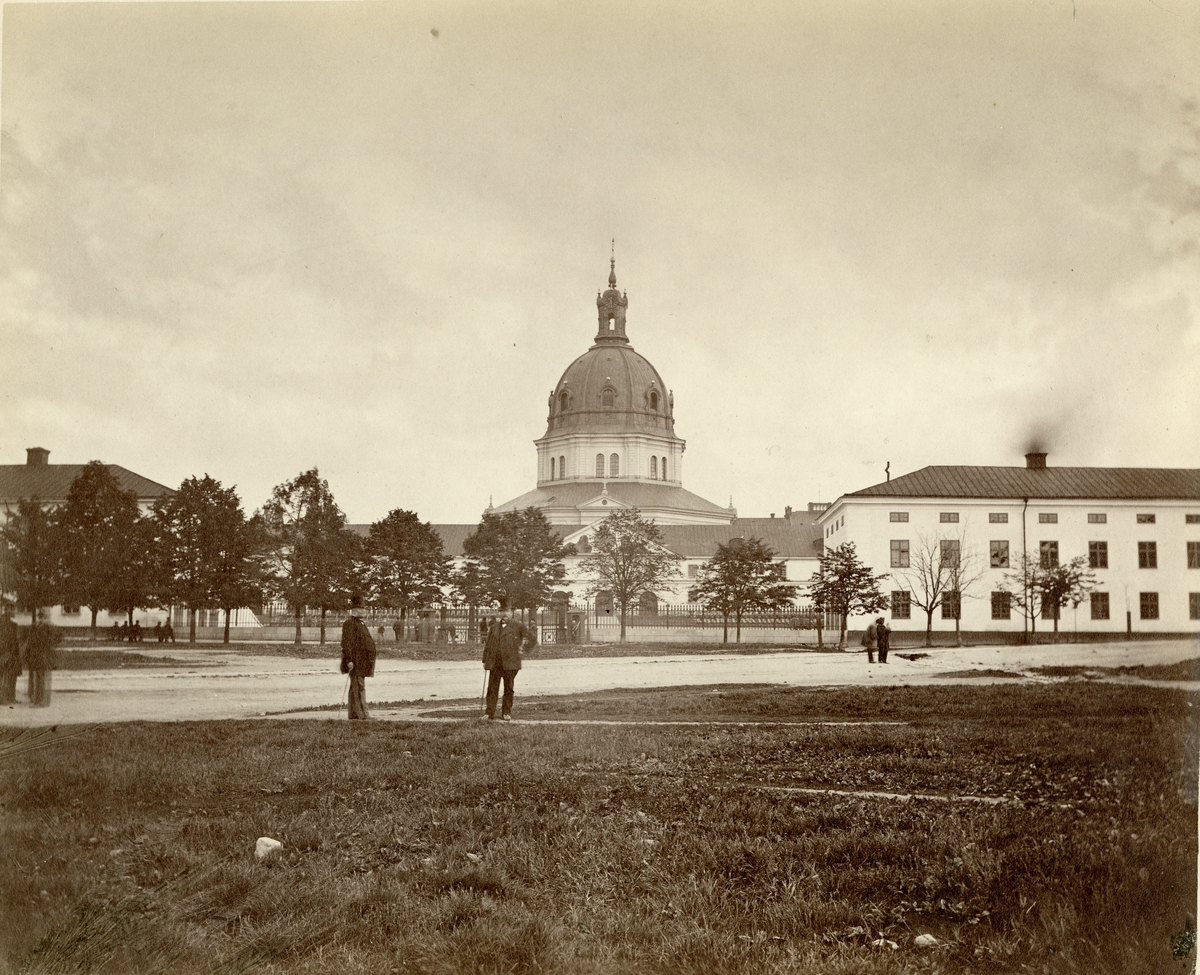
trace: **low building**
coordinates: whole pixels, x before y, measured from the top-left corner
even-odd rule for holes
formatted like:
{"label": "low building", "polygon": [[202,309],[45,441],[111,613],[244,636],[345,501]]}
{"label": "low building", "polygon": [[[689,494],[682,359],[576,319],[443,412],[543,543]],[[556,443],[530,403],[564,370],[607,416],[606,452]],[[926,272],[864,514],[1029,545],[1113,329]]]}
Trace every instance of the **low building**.
{"label": "low building", "polygon": [[[853,541],[861,561],[889,577],[881,586],[890,599],[884,615],[896,631],[925,630],[926,614],[914,604],[922,593],[918,570],[921,551],[958,551],[976,579],[962,591],[960,626],[965,631],[1014,633],[1053,629],[1053,612],[1044,610],[1038,619],[1028,620],[1009,594],[1026,552],[1041,565],[1061,564],[1082,556],[1096,577],[1096,587],[1078,607],[1061,610],[1059,631],[1106,634],[1159,634],[1195,632],[1200,628],[1200,469],[1048,467],[1045,453],[1029,453],[1024,467],[932,466],[839,497],[818,519],[826,549]],[[934,631],[955,630],[953,595],[934,613]],[[850,619],[851,628],[864,628],[870,616]]]}

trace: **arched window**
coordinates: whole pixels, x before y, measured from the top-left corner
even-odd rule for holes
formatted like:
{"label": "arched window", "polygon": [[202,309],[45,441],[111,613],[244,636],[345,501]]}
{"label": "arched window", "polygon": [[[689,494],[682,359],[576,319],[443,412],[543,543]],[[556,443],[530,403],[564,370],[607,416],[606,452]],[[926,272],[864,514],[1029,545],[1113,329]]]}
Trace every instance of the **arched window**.
{"label": "arched window", "polygon": [[652,390],[650,393],[650,407],[652,411],[657,411],[658,407],[658,392]]}
{"label": "arched window", "polygon": [[565,478],[565,456],[559,456],[559,478],[561,479]]}
{"label": "arched window", "polygon": [[657,479],[658,460],[656,456],[652,456],[650,459],[650,475],[651,479]]}
{"label": "arched window", "polygon": [[590,551],[590,542],[587,534],[580,536],[580,537],[576,545],[578,551],[581,552],[586,553]]}
{"label": "arched window", "polygon": [[565,390],[560,393],[559,402],[559,406],[560,412],[566,412],[568,405],[568,394]]}
{"label": "arched window", "polygon": [[615,453],[610,456],[609,463],[609,476],[612,478],[616,478],[620,476],[620,463],[618,454]]}
{"label": "arched window", "polygon": [[658,616],[658,600],[655,593],[647,592],[643,592],[640,597],[638,603],[638,610],[643,615],[647,615]]}
{"label": "arched window", "polygon": [[610,388],[605,388],[602,393],[602,408],[614,408],[615,391]]}
{"label": "arched window", "polygon": [[556,463],[555,458],[552,457],[550,460],[550,479],[555,481],[556,477]]}
{"label": "arched window", "polygon": [[667,459],[665,456],[661,458],[661,476],[664,481],[668,479],[667,476]]}
{"label": "arched window", "polygon": [[604,478],[604,454],[597,454],[596,458],[595,466],[596,478]]}

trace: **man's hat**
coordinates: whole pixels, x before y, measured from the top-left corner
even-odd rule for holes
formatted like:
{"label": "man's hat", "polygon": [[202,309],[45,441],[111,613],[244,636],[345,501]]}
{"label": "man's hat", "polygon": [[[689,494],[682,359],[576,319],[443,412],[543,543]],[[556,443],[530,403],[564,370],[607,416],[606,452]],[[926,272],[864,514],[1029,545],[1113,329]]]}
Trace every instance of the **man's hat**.
{"label": "man's hat", "polygon": [[353,593],[350,597],[350,609],[361,609],[363,606],[363,598],[361,594],[357,593]]}

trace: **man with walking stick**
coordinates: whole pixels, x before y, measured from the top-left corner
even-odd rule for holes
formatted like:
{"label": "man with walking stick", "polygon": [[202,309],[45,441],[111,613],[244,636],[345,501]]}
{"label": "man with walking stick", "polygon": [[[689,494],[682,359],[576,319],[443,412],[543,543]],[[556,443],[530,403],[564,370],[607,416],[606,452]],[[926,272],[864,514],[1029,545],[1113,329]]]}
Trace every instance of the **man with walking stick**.
{"label": "man with walking stick", "polygon": [[342,651],[341,672],[349,675],[349,701],[348,716],[350,720],[362,720],[368,718],[365,699],[365,678],[373,676],[376,657],[376,647],[368,629],[362,619],[363,607],[363,597],[356,593],[350,597],[350,615],[343,625],[341,644]]}
{"label": "man with walking stick", "polygon": [[533,638],[528,628],[513,618],[507,604],[502,602],[499,617],[494,623],[486,641],[483,656],[483,665],[488,674],[486,697],[486,711],[489,720],[494,720],[500,685],[503,679],[504,689],[501,720],[510,720],[514,693],[513,688],[516,675],[520,668],[522,651],[533,645]]}

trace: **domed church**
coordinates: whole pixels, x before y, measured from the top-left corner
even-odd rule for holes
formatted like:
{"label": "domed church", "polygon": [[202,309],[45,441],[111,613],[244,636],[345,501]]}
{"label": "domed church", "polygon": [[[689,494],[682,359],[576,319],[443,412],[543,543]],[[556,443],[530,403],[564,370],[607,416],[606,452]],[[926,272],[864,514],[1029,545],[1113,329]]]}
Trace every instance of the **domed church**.
{"label": "domed church", "polygon": [[728,524],[736,518],[736,509],[717,505],[682,488],[682,460],[686,444],[674,430],[674,396],[650,361],[635,351],[626,333],[627,295],[616,288],[615,259],[610,262],[608,289],[597,295],[598,330],[591,347],[567,367],[549,397],[546,433],[537,441],[537,488],[490,510],[498,514],[532,506],[541,509],[552,524],[567,526],[590,525],[618,508],[635,507],[659,525]]}

